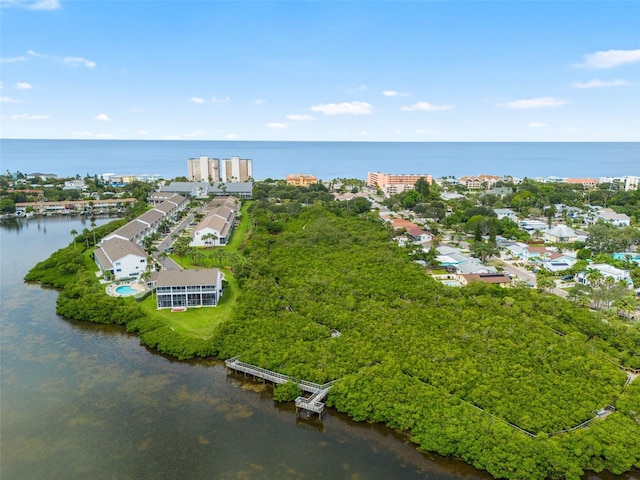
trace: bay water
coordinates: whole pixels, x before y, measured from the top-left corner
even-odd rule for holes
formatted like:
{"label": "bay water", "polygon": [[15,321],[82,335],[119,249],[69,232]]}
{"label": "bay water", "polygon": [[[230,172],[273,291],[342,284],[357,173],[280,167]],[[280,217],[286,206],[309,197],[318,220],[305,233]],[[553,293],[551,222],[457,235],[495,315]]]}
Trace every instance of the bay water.
{"label": "bay water", "polygon": [[[0,225],[1,294],[0,351],[1,380],[0,389],[0,476],[3,480],[58,479],[390,479],[487,479],[491,477],[459,461],[421,453],[403,437],[382,426],[354,422],[330,409],[321,423],[316,417],[297,417],[292,403],[283,406],[273,403],[271,390],[227,373],[223,363],[214,359],[180,362],[148,350],[121,327],[66,320],[55,314],[56,290],[23,283],[24,276],[31,267],[71,241],[71,230],[81,231],[90,226],[80,218],[63,216],[2,221]],[[97,218],[97,226],[109,220]]]}

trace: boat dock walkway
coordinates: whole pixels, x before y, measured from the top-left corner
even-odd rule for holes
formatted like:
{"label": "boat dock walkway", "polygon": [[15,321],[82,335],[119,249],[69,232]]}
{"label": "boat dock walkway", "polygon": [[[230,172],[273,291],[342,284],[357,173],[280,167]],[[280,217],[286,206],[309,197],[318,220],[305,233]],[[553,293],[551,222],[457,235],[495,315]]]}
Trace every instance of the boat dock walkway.
{"label": "boat dock walkway", "polygon": [[302,391],[311,394],[309,397],[300,396],[295,399],[296,412],[299,413],[301,409],[310,412],[317,413],[321,419],[324,412],[325,406],[323,402],[335,380],[324,384],[319,384],[303,380],[299,380],[289,376],[275,372],[240,361],[238,357],[234,357],[225,361],[225,366],[233,371],[251,375],[255,378],[260,378],[275,384],[280,384],[288,382],[296,383]]}

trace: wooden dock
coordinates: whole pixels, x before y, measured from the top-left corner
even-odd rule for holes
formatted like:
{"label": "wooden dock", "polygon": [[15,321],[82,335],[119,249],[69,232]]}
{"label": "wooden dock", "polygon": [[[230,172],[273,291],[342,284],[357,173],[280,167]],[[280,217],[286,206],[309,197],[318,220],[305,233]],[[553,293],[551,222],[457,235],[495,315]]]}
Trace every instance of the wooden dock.
{"label": "wooden dock", "polygon": [[296,413],[305,410],[309,415],[309,412],[317,413],[321,419],[326,405],[322,401],[325,399],[331,387],[335,381],[329,382],[321,385],[316,383],[303,380],[299,380],[292,377],[239,361],[239,357],[234,357],[225,361],[225,366],[237,373],[242,372],[246,377],[247,373],[255,378],[260,378],[275,384],[280,384],[288,382],[296,383],[302,391],[311,394],[309,397],[300,396],[295,399]]}

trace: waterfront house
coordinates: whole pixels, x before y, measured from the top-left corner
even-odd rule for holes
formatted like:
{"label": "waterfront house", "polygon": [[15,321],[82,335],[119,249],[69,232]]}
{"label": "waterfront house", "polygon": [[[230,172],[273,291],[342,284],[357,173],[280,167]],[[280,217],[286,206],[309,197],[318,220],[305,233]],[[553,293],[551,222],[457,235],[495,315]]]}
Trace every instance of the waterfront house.
{"label": "waterfront house", "polygon": [[141,274],[147,269],[147,256],[144,251],[132,242],[117,237],[101,242],[99,247],[94,252],[94,259],[101,272],[110,272],[115,280],[119,280],[127,278],[140,278]]}
{"label": "waterfront house", "polygon": [[168,308],[211,307],[218,305],[223,292],[222,281],[222,274],[218,268],[211,269],[183,270],[162,270],[158,272],[155,283],[158,309]]}

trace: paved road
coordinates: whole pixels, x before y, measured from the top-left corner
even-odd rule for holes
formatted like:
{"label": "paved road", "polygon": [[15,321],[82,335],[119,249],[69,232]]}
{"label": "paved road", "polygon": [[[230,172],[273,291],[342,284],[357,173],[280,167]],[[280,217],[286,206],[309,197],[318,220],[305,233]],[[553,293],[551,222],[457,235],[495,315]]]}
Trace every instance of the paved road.
{"label": "paved road", "polygon": [[503,261],[503,267],[505,271],[514,276],[520,279],[526,283],[529,283],[535,286],[536,284],[536,279],[535,274],[523,268],[515,266],[509,263]]}
{"label": "paved road", "polygon": [[194,216],[193,214],[188,214],[185,218],[179,225],[172,229],[172,231],[157,245],[157,251],[152,252],[153,257],[162,265],[163,269],[174,270],[183,268],[171,259],[172,258],[166,257],[160,258],[159,255],[172,245],[175,240],[171,237],[175,234],[179,234],[188,227],[193,220]]}
{"label": "paved road", "polygon": [[[509,263],[503,261],[503,269],[512,275],[517,277],[524,281],[525,283],[529,283],[537,287],[536,277],[533,273],[527,270],[513,265]],[[565,290],[556,287],[551,292],[565,299],[569,294]]]}

